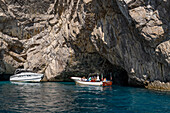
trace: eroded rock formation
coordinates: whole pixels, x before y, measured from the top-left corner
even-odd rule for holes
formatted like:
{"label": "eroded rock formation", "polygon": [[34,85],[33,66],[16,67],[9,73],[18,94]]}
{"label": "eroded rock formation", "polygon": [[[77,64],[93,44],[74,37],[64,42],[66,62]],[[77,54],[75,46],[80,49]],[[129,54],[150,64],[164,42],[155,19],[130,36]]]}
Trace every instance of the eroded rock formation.
{"label": "eroded rock formation", "polygon": [[[146,80],[151,81],[158,80],[166,82],[170,82],[170,28],[169,30],[170,24],[170,1],[166,0],[153,0],[155,1],[147,0],[44,0],[40,1],[32,0],[0,0],[0,63],[1,61],[0,73],[2,74],[13,73],[14,68],[29,68],[36,72],[43,73],[45,74],[47,80],[63,81],[68,80],[71,75],[83,76],[92,73],[113,73],[113,77],[117,78],[119,76],[115,74],[116,70],[122,70],[127,72],[128,80],[128,84],[143,86]],[[6,64],[10,65],[10,69]]]}

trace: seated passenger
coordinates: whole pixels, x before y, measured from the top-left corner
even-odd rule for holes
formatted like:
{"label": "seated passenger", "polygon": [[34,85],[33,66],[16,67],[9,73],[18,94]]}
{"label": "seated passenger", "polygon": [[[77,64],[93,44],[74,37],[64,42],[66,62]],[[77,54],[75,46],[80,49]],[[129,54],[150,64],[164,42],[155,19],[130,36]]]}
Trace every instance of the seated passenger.
{"label": "seated passenger", "polygon": [[97,76],[97,80],[95,81],[100,81],[99,76]]}
{"label": "seated passenger", "polygon": [[95,81],[94,77],[91,77],[91,82],[95,82]]}
{"label": "seated passenger", "polygon": [[83,81],[87,81],[88,80],[84,77],[80,79]]}
{"label": "seated passenger", "polygon": [[91,77],[89,77],[89,81],[91,81]]}
{"label": "seated passenger", "polygon": [[107,81],[107,79],[105,77],[103,81]]}
{"label": "seated passenger", "polygon": [[94,81],[97,81],[97,79],[95,75],[94,77]]}

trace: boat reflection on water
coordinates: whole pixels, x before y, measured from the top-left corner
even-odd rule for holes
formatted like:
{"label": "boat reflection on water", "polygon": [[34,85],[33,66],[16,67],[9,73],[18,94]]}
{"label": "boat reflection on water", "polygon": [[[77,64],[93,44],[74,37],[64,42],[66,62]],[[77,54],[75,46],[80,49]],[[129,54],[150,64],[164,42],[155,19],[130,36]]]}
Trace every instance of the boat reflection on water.
{"label": "boat reflection on water", "polygon": [[95,86],[81,85],[76,85],[76,87],[79,87],[82,92],[82,89],[84,89],[84,91],[101,91],[108,90],[112,90],[112,86],[103,87],[99,86]]}
{"label": "boat reflection on water", "polygon": [[10,82],[11,84],[20,85],[40,85],[42,83],[38,83],[34,82],[36,83],[30,82]]}
{"label": "boat reflection on water", "polygon": [[77,85],[80,87],[88,89],[88,91],[91,91],[96,90],[97,91],[98,90],[103,91],[103,87],[97,86],[93,86],[81,85]]}

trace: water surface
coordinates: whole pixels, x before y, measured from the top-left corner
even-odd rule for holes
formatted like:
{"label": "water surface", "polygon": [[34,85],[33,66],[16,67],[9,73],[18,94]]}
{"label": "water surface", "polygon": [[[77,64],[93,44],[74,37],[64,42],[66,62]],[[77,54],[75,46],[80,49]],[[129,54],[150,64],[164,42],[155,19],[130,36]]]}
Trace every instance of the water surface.
{"label": "water surface", "polygon": [[98,113],[102,112],[107,113],[109,112],[116,113],[166,113],[170,112],[170,92],[164,92],[148,90],[143,88],[138,88],[126,87],[116,86],[108,87],[80,86],[76,85],[72,82],[64,83],[60,82],[60,83],[55,82],[37,83],[20,83],[0,82],[0,112],[12,112],[16,113],[21,112],[46,112],[44,113],[52,112],[81,113]]}

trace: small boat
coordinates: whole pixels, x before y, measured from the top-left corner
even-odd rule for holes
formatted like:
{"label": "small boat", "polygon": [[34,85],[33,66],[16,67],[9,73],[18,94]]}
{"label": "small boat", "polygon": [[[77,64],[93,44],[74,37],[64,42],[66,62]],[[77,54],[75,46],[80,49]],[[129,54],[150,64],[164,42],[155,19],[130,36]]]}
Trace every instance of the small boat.
{"label": "small boat", "polygon": [[112,81],[103,81],[103,86],[111,86],[112,85]]}
{"label": "small boat", "polygon": [[14,74],[14,75],[10,77],[10,81],[13,82],[40,82],[42,79],[44,75],[42,74],[34,73],[29,70],[19,69],[17,69]]}
{"label": "small boat", "polygon": [[112,85],[112,81],[92,81],[82,80],[82,78],[78,77],[71,77],[71,79],[75,81],[76,84],[83,85],[87,85],[100,86],[111,86]]}

